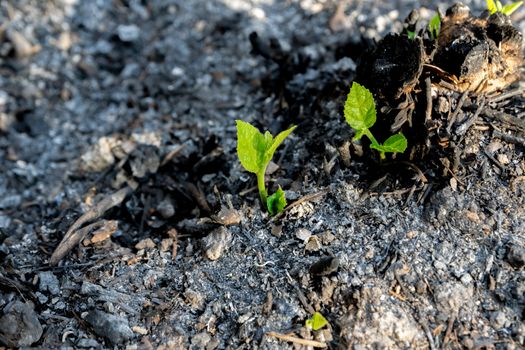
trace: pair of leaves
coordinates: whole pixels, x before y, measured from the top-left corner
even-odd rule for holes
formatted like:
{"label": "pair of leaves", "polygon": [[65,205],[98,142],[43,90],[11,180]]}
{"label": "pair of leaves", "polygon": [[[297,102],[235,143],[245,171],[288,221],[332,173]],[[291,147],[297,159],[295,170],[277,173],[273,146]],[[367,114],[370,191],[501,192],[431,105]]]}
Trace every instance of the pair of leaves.
{"label": "pair of leaves", "polygon": [[346,100],[344,108],[344,115],[347,122],[356,132],[354,139],[359,140],[364,134],[370,139],[371,143],[370,147],[379,151],[383,158],[385,153],[404,152],[407,147],[407,141],[404,135],[400,133],[390,136],[383,144],[379,144],[369,129],[376,123],[376,109],[374,99],[372,93],[367,89],[354,81]]}
{"label": "pair of leaves", "polygon": [[269,197],[264,184],[264,177],[267,167],[279,145],[285,140],[296,127],[296,125],[278,134],[275,138],[267,131],[263,134],[256,128],[250,124],[240,120],[236,120],[238,142],[237,145],[237,153],[242,166],[248,171],[256,174],[258,178],[258,185],[261,198],[269,213],[273,216],[283,211],[287,204],[284,191],[279,187],[277,191]]}
{"label": "pair of leaves", "polygon": [[296,125],[280,133],[274,138],[268,130],[263,134],[256,128],[250,124],[240,120],[236,120],[238,141],[237,146],[237,153],[242,166],[248,171],[256,174],[265,171],[277,148],[296,127]]}
{"label": "pair of leaves", "polygon": [[501,2],[498,0],[486,0],[486,3],[488,11],[492,14],[497,13],[495,12],[500,12],[508,16],[509,16],[517,10],[523,3],[523,1],[519,1],[503,6]]}

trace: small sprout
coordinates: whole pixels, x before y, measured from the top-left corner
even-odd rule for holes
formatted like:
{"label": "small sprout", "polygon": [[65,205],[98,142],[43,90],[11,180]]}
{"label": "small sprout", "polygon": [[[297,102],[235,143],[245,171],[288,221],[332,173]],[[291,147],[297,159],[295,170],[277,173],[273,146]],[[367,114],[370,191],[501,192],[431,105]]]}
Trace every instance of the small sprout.
{"label": "small sprout", "polygon": [[267,204],[268,212],[269,212],[271,216],[273,216],[283,211],[283,210],[287,204],[286,198],[285,197],[285,193],[280,186],[279,186],[277,191],[272,195],[267,198]]}
{"label": "small sprout", "polygon": [[441,20],[438,12],[431,19],[429,23],[429,30],[432,40],[436,40],[438,37],[440,32],[441,26]]}
{"label": "small sprout", "polygon": [[523,3],[523,1],[519,1],[503,6],[501,2],[498,0],[486,0],[486,2],[487,8],[491,15],[497,12],[499,12],[508,16],[509,16],[517,10]]}
{"label": "small sprout", "polygon": [[265,178],[266,169],[274,154],[277,148],[296,127],[296,125],[280,133],[274,138],[268,130],[263,134],[256,128],[250,124],[240,120],[236,120],[238,142],[237,145],[237,154],[242,166],[248,171],[256,174],[259,193],[262,204],[269,212],[272,216],[282,212],[286,204],[285,193],[280,187],[274,195],[268,196],[265,184]]}
{"label": "small sprout", "polygon": [[406,31],[407,35],[410,40],[414,40],[416,37],[416,33],[415,31],[411,31],[407,29]]}
{"label": "small sprout", "polygon": [[328,322],[321,313],[317,312],[315,312],[312,317],[308,319],[304,322],[306,327],[316,331],[328,325]]}
{"label": "small sprout", "polygon": [[346,100],[344,108],[344,115],[347,122],[356,132],[353,140],[358,140],[365,134],[371,142],[370,147],[379,151],[381,159],[385,159],[385,153],[389,153],[404,152],[407,147],[407,140],[401,132],[389,137],[383,144],[379,144],[369,129],[376,123],[376,111],[374,99],[372,93],[360,84],[353,82],[352,86]]}

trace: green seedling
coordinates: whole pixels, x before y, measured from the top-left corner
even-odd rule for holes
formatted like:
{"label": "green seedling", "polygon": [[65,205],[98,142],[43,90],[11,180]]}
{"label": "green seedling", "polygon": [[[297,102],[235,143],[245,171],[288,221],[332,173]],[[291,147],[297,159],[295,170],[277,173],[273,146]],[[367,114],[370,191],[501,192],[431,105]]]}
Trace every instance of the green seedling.
{"label": "green seedling", "polygon": [[429,23],[429,29],[430,35],[432,40],[436,40],[438,38],[441,27],[441,20],[438,12],[431,19]]}
{"label": "green seedling", "polygon": [[500,12],[508,16],[509,16],[517,10],[523,3],[523,1],[519,1],[512,3],[508,4],[504,6],[502,4],[499,0],[486,0],[486,2],[487,8],[491,15],[497,12]]}
{"label": "green seedling", "polygon": [[411,31],[407,29],[406,31],[407,35],[410,40],[414,40],[416,37],[416,31]]}
{"label": "green seedling", "polygon": [[321,313],[317,312],[315,312],[312,317],[308,319],[304,322],[306,327],[316,331],[328,325],[328,322]]}
{"label": "green seedling", "polygon": [[385,159],[385,153],[389,153],[404,152],[407,147],[407,140],[401,132],[391,136],[382,144],[380,145],[369,129],[376,123],[376,111],[374,99],[372,93],[360,84],[353,82],[352,86],[346,100],[344,108],[344,115],[347,122],[356,132],[353,140],[359,140],[365,134],[371,142],[370,147],[380,152],[381,159]]}
{"label": "green seedling", "polygon": [[237,154],[242,166],[248,171],[256,174],[259,193],[262,204],[272,216],[282,212],[287,203],[285,197],[284,191],[279,187],[275,193],[269,196],[265,185],[265,175],[267,167],[279,145],[285,140],[296,127],[294,126],[280,133],[274,138],[268,130],[262,133],[256,128],[250,124],[240,120],[236,120],[238,142],[237,145]]}

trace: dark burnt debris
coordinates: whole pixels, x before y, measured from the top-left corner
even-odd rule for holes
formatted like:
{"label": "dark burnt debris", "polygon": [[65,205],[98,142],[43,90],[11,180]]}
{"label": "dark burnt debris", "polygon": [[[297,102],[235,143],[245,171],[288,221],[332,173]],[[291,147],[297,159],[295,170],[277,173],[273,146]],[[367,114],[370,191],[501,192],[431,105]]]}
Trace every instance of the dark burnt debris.
{"label": "dark burnt debris", "polygon": [[[263,87],[276,96],[279,103],[273,110],[279,115],[289,116],[286,122],[302,124],[298,131],[319,128],[320,122],[305,117],[306,115],[329,114],[324,106],[338,100],[341,107],[353,79],[373,91],[378,111],[378,121],[371,130],[383,140],[393,133],[402,131],[408,139],[408,151],[392,156],[400,160],[413,162],[436,182],[447,182],[453,172],[457,171],[461,160],[479,156],[465,151],[466,144],[481,136],[474,133],[467,139],[466,134],[485,120],[484,130],[495,121],[511,128],[521,125],[521,120],[511,116],[519,102],[505,103],[508,113],[501,114],[500,103],[519,94],[519,87],[507,94],[499,95],[519,79],[523,60],[523,35],[513,25],[509,17],[500,13],[490,14],[486,10],[476,17],[465,4],[457,3],[441,14],[441,28],[437,40],[430,35],[427,22],[420,19],[417,10],[412,11],[405,21],[405,30],[401,33],[390,33],[377,43],[370,42],[364,39],[357,43],[354,39],[330,47],[339,58],[347,57],[359,61],[355,72],[344,65],[322,65],[322,58],[317,63],[305,55],[299,42],[293,50],[284,50],[274,38],[264,40],[254,33],[250,36],[253,54],[259,55],[274,63],[275,69],[262,83]],[[320,129],[318,138],[310,138],[307,142],[310,150],[324,152],[322,141],[328,131]],[[340,130],[332,134],[338,149],[348,149],[346,142],[351,136],[348,131]],[[372,152],[365,153],[363,160],[371,166],[370,172],[377,171],[378,157]],[[361,144],[351,144],[352,157],[362,157]],[[501,127],[488,127],[506,139],[520,141],[507,134],[501,135]],[[308,68],[321,65],[321,69],[315,73]],[[410,38],[407,31],[415,31],[415,38]],[[443,162],[452,165],[449,170],[443,168]]]}
{"label": "dark burnt debris", "polygon": [[[389,34],[363,55],[357,68],[356,80],[371,90],[376,98],[380,120],[375,131],[381,136],[402,130],[409,140],[409,152],[399,157],[406,160],[417,161],[424,169],[430,169],[435,165],[441,167],[444,158],[455,158],[456,167],[460,158],[464,157],[465,134],[480,118],[480,114],[490,114],[495,105],[489,105],[492,98],[518,80],[523,62],[523,37],[519,30],[513,26],[509,17],[498,12],[492,15],[485,11],[478,17],[472,15],[468,7],[462,4],[455,4],[447,10],[445,15],[441,14],[441,29],[437,40],[433,40],[427,26],[418,24],[417,12],[412,12],[406,21],[406,31],[400,34]],[[407,33],[411,28],[416,32],[415,38],[410,38]]]}
{"label": "dark burnt debris", "polygon": [[[416,35],[410,38],[397,15],[411,12],[415,1],[264,1],[242,0],[83,1],[73,2],[20,0],[0,3],[6,25],[0,25],[0,346],[41,348],[292,349],[300,346],[270,335],[293,335],[292,339],[319,342],[329,348],[458,348],[493,347],[498,350],[523,347],[524,339],[525,193],[525,109],[522,34],[502,14],[476,16],[460,4],[443,13],[438,40],[428,34],[426,12],[412,11],[404,26]],[[235,119],[243,119],[274,133],[299,125],[270,164],[267,187],[285,189],[289,203],[284,212],[270,219],[260,208],[255,180],[244,171],[236,156]],[[373,91],[379,117],[372,131],[379,141],[401,130],[408,139],[408,151],[383,159],[364,142],[358,143],[343,116],[344,102],[354,79]],[[303,327],[315,311],[328,319],[330,326],[315,332]]]}

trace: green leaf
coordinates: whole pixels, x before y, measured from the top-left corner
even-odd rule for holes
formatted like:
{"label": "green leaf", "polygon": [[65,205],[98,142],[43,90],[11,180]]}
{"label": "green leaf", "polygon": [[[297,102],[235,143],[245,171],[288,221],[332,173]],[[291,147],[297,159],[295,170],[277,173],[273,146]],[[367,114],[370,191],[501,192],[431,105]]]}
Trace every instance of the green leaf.
{"label": "green leaf", "polygon": [[265,155],[265,159],[268,162],[272,159],[274,154],[276,150],[283,141],[295,130],[296,126],[293,126],[288,129],[279,133],[268,145]]}
{"label": "green leaf", "polygon": [[496,5],[498,13],[499,12],[501,12],[503,8],[502,3],[498,0],[496,0]]}
{"label": "green leaf", "polygon": [[278,190],[273,194],[267,198],[267,204],[268,212],[269,212],[271,216],[273,216],[283,211],[283,210],[287,204],[286,198],[285,197],[285,193],[280,186],[279,186]]}
{"label": "green leaf", "polygon": [[407,30],[406,33],[407,31],[407,35],[410,40],[414,40],[416,37],[416,32],[414,31]]}
{"label": "green leaf", "polygon": [[306,320],[305,325],[315,331],[316,331],[324,327],[328,324],[328,321],[319,312],[315,312],[312,317]]}
{"label": "green leaf", "polygon": [[376,121],[376,112],[374,100],[372,93],[367,89],[361,85],[355,82],[354,81],[346,100],[344,108],[344,115],[347,122],[350,126],[358,132],[373,126]]}
{"label": "green leaf", "polygon": [[394,153],[399,152],[401,153],[405,151],[407,147],[407,140],[402,133],[398,133],[389,137],[382,145],[370,145],[370,147],[382,152]]}
{"label": "green leaf", "polygon": [[523,1],[519,1],[514,3],[505,5],[502,9],[501,12],[506,15],[509,16],[517,10],[523,3]]}
{"label": "green leaf", "polygon": [[491,15],[498,11],[496,4],[494,0],[486,0],[486,4],[487,8]]}
{"label": "green leaf", "polygon": [[441,20],[438,12],[435,16],[433,16],[429,23],[429,28],[430,34],[433,40],[435,40],[438,38],[441,26]]}
{"label": "green leaf", "polygon": [[256,174],[260,169],[261,158],[263,157],[266,149],[266,143],[265,138],[259,130],[250,124],[240,120],[236,120],[237,132],[237,151],[238,157],[243,167],[248,171]]}
{"label": "green leaf", "polygon": [[366,134],[366,130],[360,130],[362,131],[358,131],[353,138],[354,141],[360,140],[362,137],[363,136]]}

